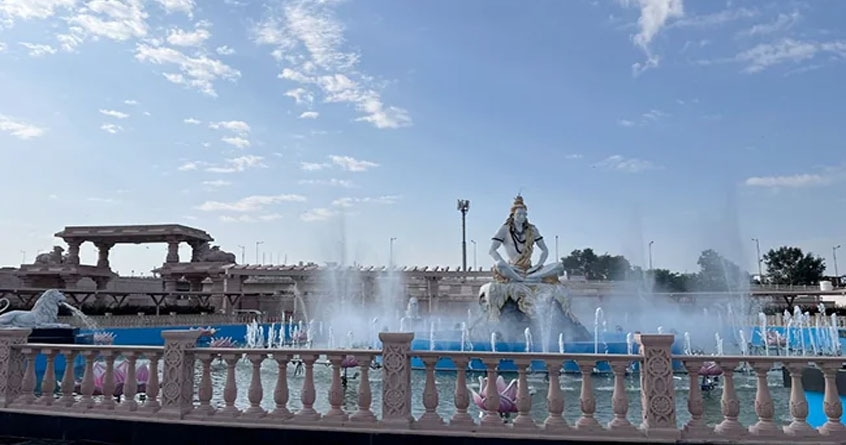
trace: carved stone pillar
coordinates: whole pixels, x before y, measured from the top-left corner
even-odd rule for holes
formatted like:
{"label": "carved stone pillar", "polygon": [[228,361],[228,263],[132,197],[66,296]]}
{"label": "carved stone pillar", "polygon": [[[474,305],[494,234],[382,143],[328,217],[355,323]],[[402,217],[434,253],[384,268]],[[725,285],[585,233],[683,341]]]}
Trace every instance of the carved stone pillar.
{"label": "carved stone pillar", "polygon": [[192,253],[191,262],[200,262],[200,258],[201,248],[204,245],[209,245],[205,242],[193,241],[188,243],[192,249]]}
{"label": "carved stone pillar", "polygon": [[411,387],[410,358],[409,354],[411,343],[414,337],[414,333],[399,333],[379,332],[379,338],[382,344],[382,424],[388,425],[399,428],[410,428],[413,421],[411,413]]}
{"label": "carved stone pillar", "polygon": [[636,334],[635,339],[639,346],[640,353],[643,357],[640,370],[641,378],[641,391],[643,420],[640,428],[647,437],[676,440],[680,438],[680,431],[676,424],[674,382],[671,355],[671,349],[674,339],[674,335],[657,334]]}
{"label": "carved stone pillar", "polygon": [[[197,330],[172,330],[161,332],[165,342],[163,356],[163,370],[161,386],[161,408],[158,414],[165,417],[180,419],[193,410],[194,390],[194,376],[195,366],[193,349],[201,333]],[[150,372],[159,372],[151,368]]]}
{"label": "carved stone pillar", "polygon": [[97,243],[95,244],[98,249],[98,255],[97,268],[110,268],[109,257],[109,252],[110,248],[115,244],[112,243]]}
{"label": "carved stone pillar", "polygon": [[203,278],[201,277],[191,277],[189,279],[190,291],[195,292],[199,292],[203,290]]}
{"label": "carved stone pillar", "polygon": [[28,337],[31,333],[31,329],[0,329],[0,376],[5,377],[0,379],[0,406],[7,407],[20,395],[22,383],[24,376],[26,364],[24,354],[18,349],[14,349],[13,346],[27,343]]}
{"label": "carved stone pillar", "polygon": [[166,263],[179,263],[179,241],[175,239],[167,239],[168,247],[168,251],[166,259]]}
{"label": "carved stone pillar", "polygon": [[68,245],[67,263],[75,265],[79,265],[80,263],[79,252],[82,241],[74,239],[67,239],[66,241]]}

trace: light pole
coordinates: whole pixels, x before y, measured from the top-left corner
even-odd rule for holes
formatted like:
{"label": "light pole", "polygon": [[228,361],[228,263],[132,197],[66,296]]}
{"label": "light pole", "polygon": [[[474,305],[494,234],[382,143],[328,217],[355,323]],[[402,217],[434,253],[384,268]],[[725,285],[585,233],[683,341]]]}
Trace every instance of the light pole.
{"label": "light pole", "polygon": [[259,246],[265,242],[263,241],[256,241],[255,246],[256,251],[255,253],[256,257],[255,262],[256,260],[256,264],[259,264]]}
{"label": "light pole", "polygon": [[470,204],[469,200],[458,199],[457,204],[457,210],[461,212],[462,216],[462,265],[463,271],[467,271],[466,239],[466,215],[469,209]]}
{"label": "light pole", "polygon": [[556,262],[560,262],[561,260],[560,256],[559,255],[559,236],[557,235],[554,236],[555,246],[555,254]]}
{"label": "light pole", "polygon": [[653,268],[653,261],[652,256],[653,258],[652,251],[652,247],[654,243],[654,241],[650,241],[648,245],[649,253],[649,270],[651,271]]}
{"label": "light pole", "polygon": [[25,250],[21,250],[20,252],[22,255],[22,263],[20,264],[26,264],[26,252]]}
{"label": "light pole", "polygon": [[837,260],[836,252],[841,246],[842,245],[837,245],[832,248],[833,259],[835,272],[836,281],[838,285],[839,283],[839,274]]}
{"label": "light pole", "polygon": [[245,262],[245,246],[241,245],[237,246],[241,249],[241,264],[244,264]]}
{"label": "light pole", "polygon": [[475,240],[470,240],[473,245],[473,270],[477,270],[477,244]]}
{"label": "light pole", "polygon": [[752,238],[756,245],[756,250],[759,281],[762,285],[763,284],[762,261],[760,251],[760,246],[759,239],[757,238]]}
{"label": "light pole", "polygon": [[395,237],[391,237],[389,241],[389,269],[393,269],[394,265],[394,255],[393,250],[394,242],[398,239]]}

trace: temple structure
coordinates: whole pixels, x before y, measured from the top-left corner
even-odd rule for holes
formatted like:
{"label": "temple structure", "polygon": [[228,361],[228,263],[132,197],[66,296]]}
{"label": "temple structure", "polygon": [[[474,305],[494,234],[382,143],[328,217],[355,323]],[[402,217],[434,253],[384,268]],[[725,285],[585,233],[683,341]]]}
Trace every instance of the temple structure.
{"label": "temple structure", "polygon": [[[214,240],[208,233],[200,229],[177,224],[157,225],[91,226],[69,226],[54,235],[64,240],[67,245],[67,252],[60,246],[55,246],[52,252],[38,255],[34,263],[22,265],[16,274],[26,287],[74,288],[81,279],[88,278],[94,281],[98,289],[103,289],[110,280],[116,276],[110,267],[109,254],[111,249],[118,244],[168,243],[167,253],[163,266],[156,271],[163,277],[165,290],[176,290],[176,281],[186,277],[195,290],[200,290],[202,281],[212,276],[216,265],[236,263],[234,254],[222,251],[216,246],[210,246],[210,242]],[[80,246],[87,242],[93,243],[98,248],[98,259],[95,265],[80,264]],[[179,245],[186,242],[192,249],[191,261],[184,263],[180,262]]]}

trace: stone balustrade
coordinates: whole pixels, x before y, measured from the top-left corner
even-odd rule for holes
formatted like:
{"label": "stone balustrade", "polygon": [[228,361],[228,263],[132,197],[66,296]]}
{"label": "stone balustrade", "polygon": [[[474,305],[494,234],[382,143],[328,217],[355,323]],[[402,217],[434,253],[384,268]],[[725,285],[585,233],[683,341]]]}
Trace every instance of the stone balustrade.
{"label": "stone balustrade", "polygon": [[[349,430],[511,438],[539,438],[595,441],[768,443],[846,443],[846,429],[840,421],[842,410],[834,376],[844,361],[842,357],[706,356],[672,355],[672,335],[637,334],[640,355],[411,351],[411,333],[381,333],[382,349],[344,349],[328,350],[293,348],[269,349],[197,348],[198,331],[163,331],[164,347],[27,344],[28,330],[0,330],[0,411],[48,413],[52,415],[107,417],[121,416],[140,421],[154,417],[161,421],[262,426],[274,428]],[[485,386],[478,419],[471,414],[474,405],[468,386],[468,364],[482,362],[487,380],[495,382],[504,359],[517,366],[515,415],[505,422],[500,412],[500,393],[495,384]],[[814,363],[825,375],[824,411],[829,421],[817,430],[807,423],[808,405],[801,381],[801,371]],[[703,394],[700,385],[700,369],[711,360],[722,368],[721,420],[712,425],[705,422]],[[614,377],[610,403],[613,415],[608,422],[597,419],[597,403],[609,394],[596,391],[591,376],[600,364],[606,364]],[[789,406],[775,406],[766,376],[779,363],[787,367],[792,383]],[[756,374],[755,406],[740,406],[733,373],[742,365]],[[539,368],[548,370],[544,414],[538,418],[538,402],[544,394],[530,395],[529,371]],[[115,359],[129,362],[120,398],[96,395],[95,386],[104,394],[112,394],[116,387]],[[578,388],[562,389],[560,371],[565,362],[578,365]],[[139,395],[134,366],[141,360],[149,361],[151,371],[143,396]],[[627,390],[635,364],[639,370],[640,400],[629,400]],[[69,365],[59,377],[53,368],[59,355],[68,363],[82,360],[81,376]],[[95,362],[106,364],[102,382],[95,384]],[[742,411],[755,414],[756,421],[746,426],[738,420]],[[676,398],[687,399],[687,413],[677,412]],[[673,381],[687,379],[689,389],[677,392]],[[39,379],[36,363],[40,355],[46,364]],[[440,371],[444,359],[455,365],[454,371]],[[565,406],[578,406],[578,416],[566,415]],[[412,371],[412,359],[423,363],[423,371]],[[635,422],[629,408],[639,406],[640,416]],[[782,423],[783,410],[789,411],[790,423]],[[688,373],[674,372],[674,362]]]}

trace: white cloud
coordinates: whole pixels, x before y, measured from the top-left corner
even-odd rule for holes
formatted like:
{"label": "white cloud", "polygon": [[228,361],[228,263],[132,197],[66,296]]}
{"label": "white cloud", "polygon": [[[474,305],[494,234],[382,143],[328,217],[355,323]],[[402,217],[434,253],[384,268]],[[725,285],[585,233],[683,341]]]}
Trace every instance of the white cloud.
{"label": "white cloud", "polygon": [[308,111],[301,113],[299,117],[301,119],[315,119],[319,117],[319,113],[315,111]]}
{"label": "white cloud", "polygon": [[617,122],[619,126],[628,127],[641,126],[656,122],[660,120],[669,116],[669,114],[656,109],[652,109],[648,111],[641,114],[637,120],[627,119],[619,119]]}
{"label": "white cloud", "polygon": [[28,49],[28,55],[32,57],[38,57],[50,54],[54,54],[58,51],[50,45],[42,44],[35,44],[27,42],[19,42],[20,45]]}
{"label": "white cloud", "polygon": [[[406,109],[385,105],[375,82],[371,76],[361,73],[358,67],[359,53],[344,50],[344,27],[336,18],[331,6],[336,2],[316,1],[299,1],[286,4],[258,25],[254,30],[255,43],[275,46],[272,55],[286,66],[278,77],[300,84],[313,85],[323,93],[323,101],[331,103],[352,103],[362,116],[355,120],[370,123],[378,128],[396,128],[410,125],[412,121]],[[305,91],[298,88],[285,93],[300,103],[306,102]]]}
{"label": "white cloud", "polygon": [[332,218],[339,213],[335,210],[326,208],[316,208],[308,210],[300,215],[300,219],[305,222],[325,221]]}
{"label": "white cloud", "polygon": [[792,39],[786,38],[777,42],[760,44],[737,55],[735,60],[746,65],[743,71],[749,73],[757,73],[773,66],[785,63],[797,63],[811,59],[821,53],[830,53],[841,58],[846,57],[846,40],[825,42],[799,41]]}
{"label": "white cloud", "polygon": [[7,47],[5,43],[4,42],[0,42],[0,52],[4,52],[5,51]]}
{"label": "white cloud", "polygon": [[146,22],[148,15],[144,10],[143,0],[90,0],[82,7],[76,10],[74,15],[66,18],[69,28],[69,33],[56,36],[62,44],[63,49],[70,51],[89,37],[95,39],[101,37],[119,41],[124,41],[134,38],[141,38],[147,36],[148,26]]}
{"label": "white cloud", "polygon": [[123,104],[133,106],[138,105],[138,101],[129,99],[125,100],[124,100]]}
{"label": "white cloud", "polygon": [[250,126],[244,121],[221,121],[219,122],[214,122],[209,124],[209,128],[216,129],[221,129],[228,130],[241,135],[244,135],[250,132],[251,130]]}
{"label": "white cloud", "polygon": [[226,56],[227,55],[231,55],[235,54],[236,51],[226,45],[224,45],[216,48],[216,50],[217,54]]}
{"label": "white cloud", "polygon": [[190,32],[182,29],[176,28],[170,30],[166,39],[168,43],[174,46],[189,47],[200,47],[212,36],[208,29],[209,23],[204,21],[201,21],[196,24],[196,28]]}
{"label": "white cloud", "polygon": [[231,158],[226,160],[224,166],[214,166],[206,168],[206,171],[216,173],[233,173],[240,172],[252,168],[264,168],[267,166],[262,162],[264,158],[260,156],[250,155],[246,155],[241,157]]}
{"label": "white cloud", "polygon": [[352,181],[333,178],[329,179],[306,179],[298,181],[299,184],[304,185],[314,185],[333,186],[337,186],[347,188],[352,188],[354,183],[350,182]]}
{"label": "white cloud", "polygon": [[714,13],[684,17],[679,18],[667,27],[700,27],[698,28],[718,26],[744,19],[752,18],[758,16],[759,12],[755,9],[742,8],[737,8],[725,9]]}
{"label": "white cloud", "polygon": [[115,118],[120,119],[124,119],[130,116],[129,115],[129,114],[122,112],[114,110],[106,109],[100,109],[99,112],[104,115]]}
{"label": "white cloud", "polygon": [[331,167],[331,164],[325,163],[302,162],[301,161],[300,167],[302,170],[309,171],[316,171],[325,169]]}
{"label": "white cloud", "polygon": [[330,158],[333,163],[345,170],[355,172],[362,172],[367,170],[370,168],[378,167],[379,164],[369,161],[358,160],[349,156],[345,156],[331,155]]}
{"label": "white cloud", "polygon": [[223,187],[228,186],[232,184],[230,181],[222,180],[212,180],[208,181],[204,181],[201,183],[205,186],[212,187]]}
{"label": "white cloud", "polygon": [[282,194],[280,195],[256,195],[246,197],[234,202],[207,201],[197,207],[197,209],[210,212],[215,211],[244,212],[244,213],[260,211],[266,207],[272,205],[285,202],[303,202],[307,200],[304,196],[293,194]]}
{"label": "white cloud", "polygon": [[187,162],[178,167],[177,170],[182,171],[191,171],[199,169],[200,163],[198,162],[190,161],[192,162]]}
{"label": "white cloud", "polygon": [[337,199],[332,202],[332,206],[348,208],[360,203],[369,204],[375,204],[390,205],[395,203],[400,197],[393,195],[383,195],[385,196],[371,197],[346,197]]}
{"label": "white cloud", "polygon": [[198,125],[202,122],[201,121],[191,117],[190,117],[183,120],[184,123],[194,125]]}
{"label": "white cloud", "polygon": [[776,19],[769,23],[757,24],[751,27],[750,29],[740,32],[739,35],[748,37],[761,36],[770,34],[786,30],[794,26],[801,17],[797,10],[789,14],[779,13]]}
{"label": "white cloud", "polygon": [[751,177],[744,181],[745,185],[754,187],[777,188],[799,188],[826,185],[833,182],[833,178],[828,176],[817,174],[795,174],[797,175],[783,176]]}
{"label": "white cloud", "polygon": [[640,48],[646,56],[646,61],[633,64],[632,69],[635,76],[647,70],[658,66],[660,58],[651,51],[651,42],[663,27],[667,24],[668,20],[680,18],[684,15],[683,0],[624,0],[624,4],[629,5],[636,3],[641,12],[638,21],[639,31],[633,38],[634,44]]}
{"label": "white cloud", "polygon": [[164,73],[165,78],[171,82],[193,88],[205,94],[213,97],[217,96],[214,86],[214,82],[220,79],[235,81],[242,75],[239,70],[233,68],[219,60],[211,58],[203,54],[199,54],[193,57],[187,55],[175,49],[144,44],[137,44],[135,59],[159,65],[175,65],[182,73]]}
{"label": "white cloud", "polygon": [[192,17],[193,10],[196,5],[194,0],[156,0],[165,10],[168,14],[177,12],[181,12],[191,17]]}
{"label": "white cloud", "polygon": [[242,149],[246,148],[250,146],[250,141],[244,138],[236,136],[229,136],[221,138],[223,142],[236,147]]}
{"label": "white cloud", "polygon": [[634,122],[630,120],[623,119],[619,119],[618,122],[619,125],[626,127],[631,127],[635,125],[635,122]]}
{"label": "white cloud", "polygon": [[0,3],[0,25],[7,21],[11,26],[16,18],[25,20],[36,19],[44,19],[53,16],[59,9],[66,9],[74,6],[77,0],[2,0]]}
{"label": "white cloud", "polygon": [[219,218],[222,222],[231,223],[247,223],[264,222],[276,220],[280,219],[284,216],[275,213],[271,214],[261,215],[256,217],[249,215],[241,215],[235,216],[223,215]]}
{"label": "white cloud", "polygon": [[293,98],[297,104],[310,104],[314,102],[314,97],[312,93],[307,90],[303,88],[295,88],[284,93],[284,95]]}
{"label": "white cloud", "polygon": [[108,123],[100,125],[100,129],[108,133],[113,134],[123,131],[123,129],[121,126],[109,123]]}
{"label": "white cloud", "polygon": [[574,153],[576,154],[571,154],[565,155],[565,159],[570,160],[576,160],[584,158],[582,154]]}
{"label": "white cloud", "polygon": [[0,114],[0,132],[6,132],[12,136],[22,140],[26,140],[42,136],[46,131],[46,129],[14,118],[6,115]]}
{"label": "white cloud", "polygon": [[650,161],[633,158],[626,158],[620,155],[612,155],[596,164],[595,166],[606,169],[626,172],[631,173],[637,173],[648,170],[660,169],[660,167]]}

